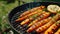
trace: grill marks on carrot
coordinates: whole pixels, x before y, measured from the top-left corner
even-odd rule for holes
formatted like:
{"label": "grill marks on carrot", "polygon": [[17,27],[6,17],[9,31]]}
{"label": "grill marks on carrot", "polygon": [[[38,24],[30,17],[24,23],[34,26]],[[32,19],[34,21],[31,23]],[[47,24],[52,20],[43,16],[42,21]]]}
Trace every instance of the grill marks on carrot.
{"label": "grill marks on carrot", "polygon": [[20,15],[20,17],[22,17],[35,11],[39,9],[42,9],[46,7],[44,6],[41,6],[33,8],[32,9],[25,12]]}
{"label": "grill marks on carrot", "polygon": [[58,21],[51,26],[46,30],[44,34],[54,34],[54,32],[59,26],[60,28],[60,20]]}
{"label": "grill marks on carrot", "polygon": [[[18,22],[21,21],[20,25],[26,25],[27,24],[27,27],[28,29],[26,30],[26,32],[30,33],[34,31],[41,34],[60,34],[60,28],[59,27],[60,27],[60,13],[56,13],[53,17],[50,17],[51,13],[49,12],[44,11],[45,6],[39,6],[39,7],[36,7],[32,9],[25,12],[20,15],[19,18],[15,21]],[[59,28],[59,29],[58,28]],[[57,29],[58,29],[58,30]],[[57,30],[57,31],[56,31]]]}
{"label": "grill marks on carrot", "polygon": [[33,21],[27,26],[29,27],[33,25],[33,24],[43,19],[47,18],[50,14],[50,13],[45,12],[44,11],[42,15],[39,16],[41,17],[39,17]]}
{"label": "grill marks on carrot", "polygon": [[[17,19],[16,21],[21,21],[33,15],[38,13],[42,10],[44,9],[42,7],[44,6],[39,6],[41,7],[37,9],[31,13],[26,15],[22,17]],[[29,12],[29,11],[28,10],[28,12]],[[25,13],[24,12],[24,14],[25,14]]]}
{"label": "grill marks on carrot", "polygon": [[58,15],[59,17],[59,14],[57,14],[57,15],[53,17],[51,21],[50,21],[46,24],[36,29],[36,32],[39,32],[37,33],[45,31],[47,29],[59,19]]}
{"label": "grill marks on carrot", "polygon": [[44,12],[40,11],[40,13],[38,13],[34,15],[33,15],[21,22],[21,26],[22,25],[26,24],[33,20],[39,16]]}
{"label": "grill marks on carrot", "polygon": [[43,25],[51,20],[51,17],[48,18],[36,23],[30,27],[27,31],[27,32],[31,32],[39,27]]}

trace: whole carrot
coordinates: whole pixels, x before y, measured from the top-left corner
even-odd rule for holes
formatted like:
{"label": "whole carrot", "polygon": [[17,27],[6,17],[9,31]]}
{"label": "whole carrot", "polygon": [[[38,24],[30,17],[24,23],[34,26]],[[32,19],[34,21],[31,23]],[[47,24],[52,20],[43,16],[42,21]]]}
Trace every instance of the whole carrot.
{"label": "whole carrot", "polygon": [[39,6],[41,7],[37,10],[33,12],[22,17],[17,19],[16,21],[21,21],[35,14],[36,14],[42,10],[44,9],[41,9],[45,7],[41,6]]}
{"label": "whole carrot", "polygon": [[57,27],[60,27],[60,20],[55,23],[50,27],[46,30],[44,34],[54,34],[55,30],[59,28]]}
{"label": "whole carrot", "polygon": [[[35,23],[35,25],[33,25],[30,28],[28,28],[27,32],[30,32],[38,28],[38,27],[42,26],[43,24],[41,25],[41,23],[45,23],[46,21],[44,22],[44,21],[41,21],[40,24]],[[56,16],[53,17],[53,19],[51,21],[49,20],[50,22],[46,24],[50,24],[46,26],[51,26],[52,24],[55,23],[55,21],[57,21],[60,18],[60,14],[56,14]],[[38,32],[38,31],[40,32],[39,30],[36,30]],[[45,27],[48,28],[48,27]],[[47,20],[48,21],[48,20]]]}
{"label": "whole carrot", "polygon": [[58,32],[53,33],[56,34],[60,34],[60,27],[57,31]]}
{"label": "whole carrot", "polygon": [[27,32],[31,32],[41,26],[48,22],[52,19],[50,16],[49,18],[41,20],[41,21],[36,23],[30,27],[27,31]]}
{"label": "whole carrot", "polygon": [[25,16],[17,19],[16,21],[21,21],[28,18],[33,15],[39,13],[41,11],[43,11],[39,9],[39,10],[36,11]]}
{"label": "whole carrot", "polygon": [[39,9],[42,9],[46,7],[44,6],[41,6],[33,8],[30,10],[26,11],[19,16],[22,17],[35,11]]}
{"label": "whole carrot", "polygon": [[19,24],[23,25],[26,24],[30,22],[39,16],[44,12],[42,10],[40,13],[33,15],[29,18],[26,19]]}
{"label": "whole carrot", "polygon": [[45,11],[42,15],[29,24],[28,27],[32,26],[33,24],[43,19],[47,18],[50,14],[51,13],[46,12]]}
{"label": "whole carrot", "polygon": [[51,21],[50,21],[46,24],[36,29],[36,33],[37,31],[39,33],[44,31],[57,21],[60,17],[59,18],[59,14],[56,14],[52,19]]}
{"label": "whole carrot", "polygon": [[50,22],[36,29],[36,32],[39,33],[44,31],[54,23],[56,23],[54,21],[50,21]]}
{"label": "whole carrot", "polygon": [[20,17],[23,17],[24,16],[37,10],[39,7],[35,7],[35,8],[30,9],[32,10],[28,10],[21,14]]}

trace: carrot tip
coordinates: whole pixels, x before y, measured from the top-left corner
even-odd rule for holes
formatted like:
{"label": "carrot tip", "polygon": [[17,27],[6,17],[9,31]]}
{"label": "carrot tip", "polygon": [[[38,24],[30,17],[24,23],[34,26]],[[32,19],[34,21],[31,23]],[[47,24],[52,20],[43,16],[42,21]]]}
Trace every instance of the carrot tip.
{"label": "carrot tip", "polygon": [[18,19],[14,21],[16,21],[17,22],[21,20],[19,19]]}

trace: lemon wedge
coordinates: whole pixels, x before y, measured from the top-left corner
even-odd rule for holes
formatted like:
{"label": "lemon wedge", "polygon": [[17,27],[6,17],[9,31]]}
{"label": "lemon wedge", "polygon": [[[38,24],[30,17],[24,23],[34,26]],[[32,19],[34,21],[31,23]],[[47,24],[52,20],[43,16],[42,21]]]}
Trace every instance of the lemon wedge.
{"label": "lemon wedge", "polygon": [[47,10],[51,12],[52,13],[57,13],[57,11],[60,11],[60,7],[57,5],[49,5],[47,8]]}

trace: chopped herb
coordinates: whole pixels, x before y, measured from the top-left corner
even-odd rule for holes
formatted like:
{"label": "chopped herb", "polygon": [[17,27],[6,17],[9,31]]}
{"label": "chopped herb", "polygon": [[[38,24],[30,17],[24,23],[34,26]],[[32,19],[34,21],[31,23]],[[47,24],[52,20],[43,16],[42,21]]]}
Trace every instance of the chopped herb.
{"label": "chopped herb", "polygon": [[38,15],[39,14],[36,14],[30,17],[35,18],[38,16]]}
{"label": "chopped herb", "polygon": [[47,8],[44,8],[43,11],[47,11]]}

